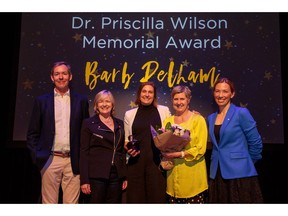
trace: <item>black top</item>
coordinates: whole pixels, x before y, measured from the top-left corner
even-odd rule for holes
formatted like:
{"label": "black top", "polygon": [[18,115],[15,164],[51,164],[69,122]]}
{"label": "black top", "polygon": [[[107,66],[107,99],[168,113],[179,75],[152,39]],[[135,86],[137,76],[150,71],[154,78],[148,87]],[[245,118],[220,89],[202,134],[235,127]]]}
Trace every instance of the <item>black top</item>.
{"label": "black top", "polygon": [[158,128],[161,127],[161,119],[158,110],[155,106],[151,105],[147,106],[140,105],[137,112],[133,123],[132,128],[133,137],[138,140],[140,141],[140,149],[141,153],[138,157],[145,156],[145,163],[147,162],[151,162],[153,157],[154,162],[158,165],[160,161],[159,157],[160,151],[156,148],[152,138],[150,127],[151,124],[154,128]]}
{"label": "black top", "polygon": [[215,125],[214,128],[214,132],[217,143],[219,143],[220,139],[220,129],[222,125]]}

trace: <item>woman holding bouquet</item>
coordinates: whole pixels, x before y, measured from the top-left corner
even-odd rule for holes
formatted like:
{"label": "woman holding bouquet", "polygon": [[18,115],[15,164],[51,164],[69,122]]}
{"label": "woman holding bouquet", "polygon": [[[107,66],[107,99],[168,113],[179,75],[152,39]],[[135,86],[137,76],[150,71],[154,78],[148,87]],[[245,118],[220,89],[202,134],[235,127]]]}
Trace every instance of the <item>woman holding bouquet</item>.
{"label": "woman holding bouquet", "polygon": [[[124,118],[125,137],[126,143],[125,147],[130,157],[128,161],[128,173],[127,177],[129,184],[127,188],[126,199],[127,203],[165,203],[166,201],[165,197],[166,185],[166,176],[158,168],[160,161],[160,151],[155,147],[150,130],[150,126],[157,128],[162,127],[162,123],[170,114],[169,108],[165,106],[157,105],[156,86],[151,82],[140,83],[137,93],[137,97],[135,103],[139,107],[126,111]],[[129,140],[128,138],[131,134],[134,139],[138,141],[141,150],[130,148],[127,144]]]}
{"label": "woman holding bouquet", "polygon": [[174,159],[174,167],[170,170],[167,171],[167,187],[166,192],[168,196],[168,203],[205,203],[205,193],[208,188],[206,163],[204,155],[206,151],[208,131],[207,130],[206,122],[203,116],[196,112],[188,110],[191,98],[191,90],[186,86],[175,86],[171,93],[172,103],[175,114],[165,120],[163,124],[165,125],[169,122],[172,126],[176,124],[185,130],[189,130],[191,140],[184,148],[182,151],[166,153],[162,152],[163,157],[170,159]]}

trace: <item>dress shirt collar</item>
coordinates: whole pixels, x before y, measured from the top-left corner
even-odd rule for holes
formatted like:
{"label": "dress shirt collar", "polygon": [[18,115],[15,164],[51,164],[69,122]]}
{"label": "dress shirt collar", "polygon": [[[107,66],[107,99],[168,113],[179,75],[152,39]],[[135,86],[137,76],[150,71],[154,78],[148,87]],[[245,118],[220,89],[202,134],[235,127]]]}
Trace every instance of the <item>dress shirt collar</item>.
{"label": "dress shirt collar", "polygon": [[[62,95],[57,92],[55,88],[54,89],[54,96],[62,96]],[[70,89],[68,89],[68,90],[63,96],[70,96]]]}

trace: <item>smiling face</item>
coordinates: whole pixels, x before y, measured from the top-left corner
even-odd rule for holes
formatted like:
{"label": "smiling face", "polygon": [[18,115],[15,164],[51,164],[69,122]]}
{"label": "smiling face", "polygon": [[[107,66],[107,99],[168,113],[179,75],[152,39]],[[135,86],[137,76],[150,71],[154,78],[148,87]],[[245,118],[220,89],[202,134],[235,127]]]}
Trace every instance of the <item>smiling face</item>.
{"label": "smiling face", "polygon": [[185,96],[187,95],[183,92],[179,93],[176,93],[173,98],[172,101],[173,109],[174,109],[176,113],[180,114],[185,112],[189,107],[190,99]]}
{"label": "smiling face", "polygon": [[61,94],[63,94],[67,92],[69,87],[69,83],[72,79],[72,75],[69,71],[67,66],[65,64],[61,64],[63,65],[56,66],[51,74],[51,79],[53,82],[55,86],[56,91]]}
{"label": "smiling face", "polygon": [[97,108],[100,114],[104,116],[109,115],[110,115],[113,105],[111,100],[109,96],[107,95],[104,96],[98,101]]}
{"label": "smiling face", "polygon": [[233,93],[229,84],[225,82],[221,82],[223,83],[218,83],[214,88],[213,94],[214,96],[215,101],[220,108],[224,108],[225,107],[229,104],[230,104],[231,99],[234,97],[235,93],[234,92]]}
{"label": "smiling face", "polygon": [[142,89],[140,95],[140,100],[142,105],[151,105],[153,103],[154,97],[154,90],[153,86],[149,85],[145,85]]}
{"label": "smiling face", "polygon": [[115,101],[113,96],[111,92],[106,90],[103,90],[99,92],[95,95],[94,102],[94,111],[99,114],[100,114],[105,117],[112,116],[114,111]]}

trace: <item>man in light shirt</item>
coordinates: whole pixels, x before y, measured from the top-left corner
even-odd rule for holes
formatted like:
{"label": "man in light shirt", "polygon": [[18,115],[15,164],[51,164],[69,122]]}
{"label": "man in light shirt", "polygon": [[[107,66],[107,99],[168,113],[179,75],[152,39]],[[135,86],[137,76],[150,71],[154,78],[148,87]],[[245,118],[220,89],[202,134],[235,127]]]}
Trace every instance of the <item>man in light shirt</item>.
{"label": "man in light shirt", "polygon": [[80,95],[69,88],[69,84],[72,79],[71,66],[67,63],[62,61],[54,63],[51,72],[50,77],[54,85],[54,91],[50,93],[37,97],[35,100],[27,133],[27,145],[30,151],[33,163],[39,168],[41,175],[41,193],[42,203],[48,203],[53,204],[58,203],[59,197],[59,190],[61,185],[63,193],[62,199],[64,204],[71,203],[78,203],[80,194],[79,158],[80,139],[80,135],[82,120],[89,117],[89,106],[87,97]]}

